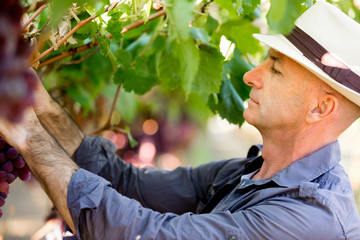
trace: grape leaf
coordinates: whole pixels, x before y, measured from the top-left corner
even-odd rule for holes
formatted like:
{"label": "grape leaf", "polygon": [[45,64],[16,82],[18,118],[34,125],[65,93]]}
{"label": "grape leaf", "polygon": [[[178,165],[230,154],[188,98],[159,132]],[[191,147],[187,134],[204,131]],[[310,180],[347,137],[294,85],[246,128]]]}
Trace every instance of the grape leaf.
{"label": "grape leaf", "polygon": [[90,94],[90,93],[83,88],[78,84],[77,84],[70,86],[67,90],[67,94],[76,102],[80,104],[84,110],[84,115],[87,115],[90,109],[94,108],[94,99]]}
{"label": "grape leaf", "polygon": [[132,57],[129,51],[123,49],[119,49],[115,51],[114,54],[115,55],[117,64],[119,64],[122,68],[126,69],[131,67]]}
{"label": "grape leaf", "polygon": [[100,48],[100,51],[103,56],[107,56],[108,54],[108,53],[110,46],[111,40],[105,35],[98,35],[97,38]]}
{"label": "grape leaf", "polygon": [[[210,95],[208,102],[208,106],[214,113],[218,113],[223,119],[227,119],[231,123],[240,125],[245,121],[242,114],[245,108],[244,107],[243,101],[235,89],[232,83],[228,77],[226,73],[223,73],[223,79],[220,92],[218,96],[218,100],[215,99],[214,95]],[[216,101],[218,101],[217,105]]]}
{"label": "grape leaf", "polygon": [[243,80],[243,75],[250,70],[255,67],[244,60],[239,50],[235,48],[233,58],[229,61],[225,63],[224,68],[225,72],[229,73],[230,75],[230,79],[232,83],[236,90],[239,94],[242,99],[245,100],[249,98],[250,86],[246,85]]}
{"label": "grape leaf", "polygon": [[182,87],[187,95],[191,92],[193,82],[198,71],[200,60],[200,56],[199,51],[195,44],[194,44],[193,40],[189,39],[188,41],[179,43],[175,41],[171,42],[170,45],[173,49],[174,55],[179,61],[180,65],[179,64],[179,69],[181,74],[180,76]]}
{"label": "grape leaf", "polygon": [[223,62],[224,58],[218,49],[213,47],[205,46],[200,47],[200,62],[198,72],[193,82],[192,87],[192,91],[202,94],[208,95],[212,93],[218,93],[220,88],[222,78],[221,74],[223,69]]}
{"label": "grape leaf", "polygon": [[235,8],[234,5],[234,0],[215,0],[214,2],[220,5],[221,8],[226,9],[231,18],[236,18],[238,17],[237,8],[239,8],[241,5],[239,7],[237,3]]}
{"label": "grape leaf", "polygon": [[[88,23],[78,30],[76,32],[73,36],[75,38],[82,40],[86,39],[93,35],[99,30],[99,26],[94,22],[90,22]],[[75,22],[74,20],[73,22]]]}
{"label": "grape leaf", "polygon": [[122,22],[119,21],[113,18],[111,18],[108,22],[106,29],[113,37],[116,42],[118,42],[123,38],[123,34],[122,36],[121,32],[123,28]]}
{"label": "grape leaf", "polygon": [[250,20],[244,19],[236,20],[229,21],[221,25],[219,32],[224,35],[230,40],[234,41],[236,46],[241,52],[253,54],[261,50],[259,43],[253,36],[254,33],[259,33],[259,28],[253,25]]}
{"label": "grape leaf", "polygon": [[219,25],[218,21],[209,15],[208,16],[206,22],[204,26],[205,30],[207,31],[210,36],[215,32]]}
{"label": "grape leaf", "polygon": [[204,44],[209,45],[213,45],[210,42],[210,38],[208,34],[204,28],[191,28],[190,31],[190,35],[195,39],[199,41]]}
{"label": "grape leaf", "polygon": [[151,90],[151,88],[157,84],[158,82],[156,77],[152,75],[147,75],[142,72],[137,71],[133,68],[127,69],[119,68],[114,75],[113,79],[115,84],[123,84],[123,88],[127,91],[129,92],[133,91],[137,94],[141,95]]}
{"label": "grape leaf", "polygon": [[[174,35],[173,37],[182,41],[188,41],[190,38],[189,32],[190,30],[189,24],[193,17],[193,13],[194,1],[190,0],[167,0],[165,1],[166,11],[167,15],[169,19],[169,23],[172,30],[172,35]],[[181,11],[178,10],[181,9]]]}
{"label": "grape leaf", "polygon": [[294,25],[295,20],[303,13],[306,9],[305,5],[302,5],[303,1],[293,0],[272,0],[271,5],[269,11],[267,15],[267,20],[269,25],[271,29],[278,33],[286,34],[290,33]]}
{"label": "grape leaf", "polygon": [[181,82],[181,77],[179,69],[179,60],[172,55],[171,50],[172,49],[166,49],[166,50],[158,54],[156,64],[157,74],[159,79],[164,87],[169,90],[173,90],[179,86]]}
{"label": "grape leaf", "polygon": [[243,4],[242,6],[245,14],[249,14],[253,12],[254,12],[254,11],[260,3],[260,0],[243,0]]}

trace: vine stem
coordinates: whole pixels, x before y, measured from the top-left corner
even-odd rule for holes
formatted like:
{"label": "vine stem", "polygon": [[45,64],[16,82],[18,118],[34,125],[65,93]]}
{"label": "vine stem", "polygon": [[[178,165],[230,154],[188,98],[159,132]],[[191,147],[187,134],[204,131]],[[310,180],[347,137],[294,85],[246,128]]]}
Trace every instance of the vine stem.
{"label": "vine stem", "polygon": [[47,6],[47,4],[43,5],[29,18],[29,19],[22,27],[22,31],[24,31],[29,24],[33,21],[34,21],[34,20]]}
{"label": "vine stem", "polygon": [[[118,101],[119,95],[122,87],[121,83],[117,88],[114,99],[113,100],[110,112],[107,120],[104,126],[94,132],[90,133],[90,135],[96,135],[106,130],[111,129],[111,119],[113,114],[115,110],[117,99]],[[116,128],[118,132],[120,130]]]}
{"label": "vine stem", "polygon": [[[139,20],[135,21],[124,27],[121,32],[122,34],[127,32],[135,28],[142,26],[145,22],[144,18]],[[157,18],[166,14],[165,8],[150,15],[147,21],[151,21]]]}
{"label": "vine stem", "polygon": [[[46,66],[52,63],[67,57],[74,54],[78,52],[84,51],[91,48],[96,47],[98,44],[97,40],[96,42],[78,47],[68,51],[60,54],[42,62],[38,67],[39,68]],[[134,22],[124,27],[121,33],[124,33],[133,29],[137,28],[141,26],[145,23],[145,20],[141,19]],[[166,14],[166,11],[163,9],[157,12],[150,15],[148,21],[151,21]],[[108,38],[112,38],[112,35],[108,35]],[[37,59],[41,59],[38,56]]]}
{"label": "vine stem", "polygon": [[61,54],[47,60],[41,63],[40,64],[38,67],[39,68],[46,66],[54,62],[62,59],[75,54],[79,52],[85,51],[92,48],[96,47],[99,44],[96,42],[94,43],[90,43],[77,48],[75,48],[66,52],[61,53]]}
{"label": "vine stem", "polygon": [[[99,16],[97,15],[93,15],[95,16],[91,16],[86,19],[81,21],[70,31],[57,43],[57,46],[58,48],[62,46],[66,41],[69,38],[78,30],[85,25],[93,20]],[[52,52],[54,51],[54,46],[53,46],[47,50],[34,59],[33,62],[34,63],[47,56]],[[113,9],[118,4],[124,0],[120,0],[122,1],[115,2],[107,8],[105,8],[105,12],[106,12]]]}

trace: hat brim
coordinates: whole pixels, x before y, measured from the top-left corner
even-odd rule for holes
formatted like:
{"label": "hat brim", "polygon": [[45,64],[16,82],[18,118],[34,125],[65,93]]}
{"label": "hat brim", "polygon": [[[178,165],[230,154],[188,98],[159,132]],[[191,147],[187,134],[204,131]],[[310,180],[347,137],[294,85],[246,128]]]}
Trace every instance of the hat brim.
{"label": "hat brim", "polygon": [[254,37],[261,42],[292,59],[304,67],[317,76],[326,83],[351,101],[360,106],[360,98],[358,93],[351,89],[339,83],[332,78],[324,72],[308,59],[293,45],[282,35],[272,35],[254,34]]}

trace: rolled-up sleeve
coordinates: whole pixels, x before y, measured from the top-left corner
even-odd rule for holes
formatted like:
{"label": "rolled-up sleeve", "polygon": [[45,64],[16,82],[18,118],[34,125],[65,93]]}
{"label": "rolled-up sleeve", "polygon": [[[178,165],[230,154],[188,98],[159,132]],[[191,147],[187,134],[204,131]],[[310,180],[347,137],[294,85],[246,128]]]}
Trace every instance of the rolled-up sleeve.
{"label": "rolled-up sleeve", "polygon": [[110,183],[100,177],[80,168],[72,178],[69,185],[68,194],[68,205],[76,230],[79,239],[144,239],[227,239],[232,236],[242,236],[235,221],[231,218],[231,214],[224,213],[197,215],[190,213],[179,215],[172,213],[167,213],[163,214],[141,206],[141,204],[135,200],[130,199],[120,194],[110,187]]}
{"label": "rolled-up sleeve", "polygon": [[[190,167],[180,167],[172,171],[162,170],[151,168],[139,169],[125,162],[116,153],[116,146],[110,141],[100,137],[89,137],[87,136],[76,152],[74,156],[76,163],[82,168],[102,177],[110,182],[113,188],[123,195],[138,201],[144,206],[160,212],[173,212],[179,214],[186,212],[195,212],[200,199],[207,193],[208,187],[214,180],[220,170],[224,165],[224,161],[214,162],[194,168]],[[234,165],[234,170],[238,167]]]}

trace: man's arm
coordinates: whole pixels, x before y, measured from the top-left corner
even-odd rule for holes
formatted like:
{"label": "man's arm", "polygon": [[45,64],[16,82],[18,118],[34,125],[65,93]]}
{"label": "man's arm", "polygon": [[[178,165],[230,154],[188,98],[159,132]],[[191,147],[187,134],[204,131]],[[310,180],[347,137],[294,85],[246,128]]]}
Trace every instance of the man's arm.
{"label": "man's arm", "polygon": [[[238,239],[316,239],[320,240],[337,239],[343,239],[351,234],[338,219],[330,207],[313,200],[295,199],[279,196],[260,202],[249,204],[248,208],[240,209],[233,213],[229,211],[218,211],[206,214],[198,214],[186,213],[179,215],[172,213],[166,213],[162,214],[142,206],[138,202],[123,196],[110,187],[107,181],[87,171],[81,169],[74,174],[69,186],[68,204],[77,232],[78,239],[156,239],[160,240],[173,239]],[[349,214],[347,222],[360,221]],[[352,234],[360,233],[360,229],[356,229]],[[345,201],[352,201],[350,196]]]}
{"label": "man's arm", "polygon": [[28,109],[24,115],[23,121],[19,124],[12,124],[3,119],[0,119],[0,135],[11,145],[17,149],[24,158],[33,174],[39,182],[62,216],[73,231],[76,231],[67,206],[67,193],[70,180],[74,173],[78,170],[78,166],[72,161],[66,153],[41,125],[32,109]]}
{"label": "man's arm", "polygon": [[[39,83],[35,92],[36,103],[34,107],[35,112],[45,129],[53,135],[62,147],[63,147],[71,158],[79,146],[83,140],[85,136],[83,132],[64,109],[54,100],[52,98],[45,89],[41,82],[39,78],[38,81]],[[38,77],[35,71],[31,68],[32,73]]]}

